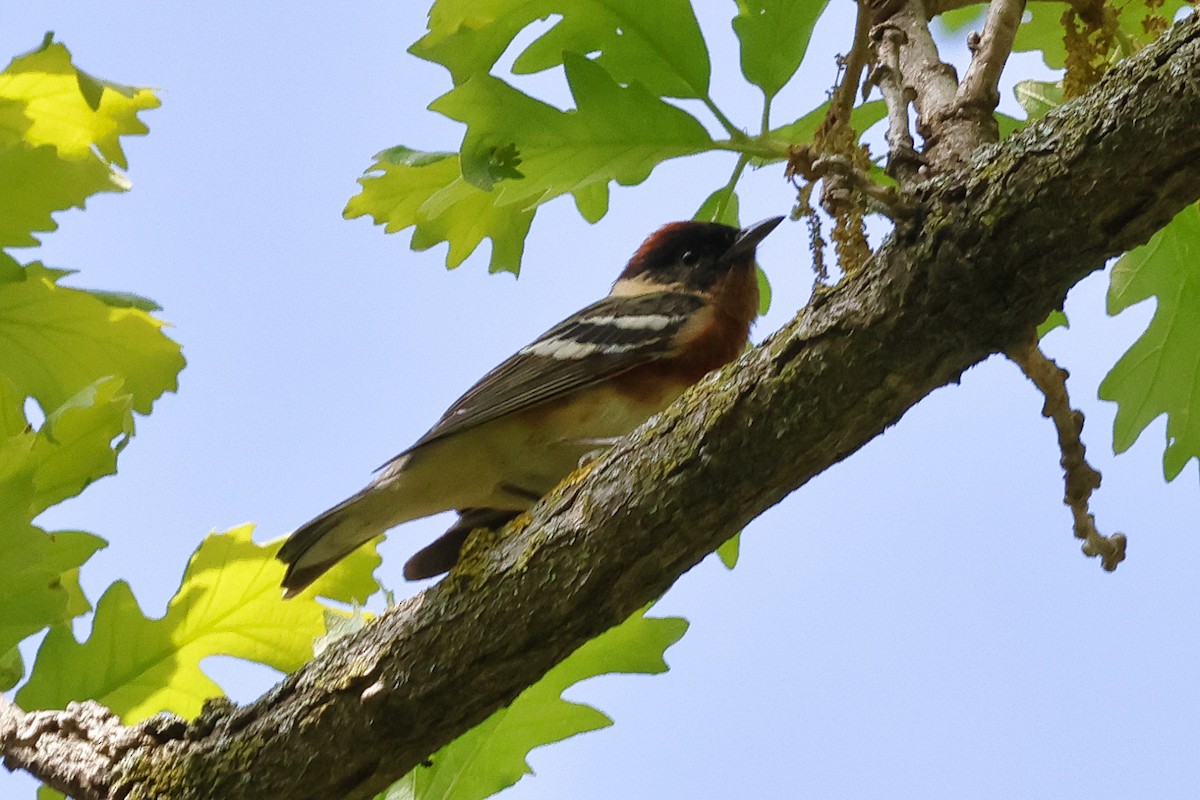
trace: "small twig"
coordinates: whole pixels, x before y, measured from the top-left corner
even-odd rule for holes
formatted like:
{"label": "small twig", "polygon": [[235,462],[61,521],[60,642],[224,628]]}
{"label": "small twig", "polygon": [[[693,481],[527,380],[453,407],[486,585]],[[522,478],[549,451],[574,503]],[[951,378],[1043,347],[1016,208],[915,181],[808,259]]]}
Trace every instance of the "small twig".
{"label": "small twig", "polygon": [[986,129],[980,132],[990,141],[998,141],[994,112],[999,102],[999,80],[1011,51],[1026,4],[1025,0],[991,0],[982,34],[974,44],[972,61],[957,91],[956,102],[960,114],[973,119]]}
{"label": "small twig", "polygon": [[[887,29],[895,29],[901,36],[895,39],[899,56],[891,69],[902,77],[905,92],[912,92],[912,102],[917,111],[916,130],[924,141],[923,155],[927,168],[940,172],[956,171],[965,168],[973,151],[983,142],[977,134],[977,125],[961,117],[956,104],[958,81],[954,68],[941,60],[937,47],[930,32],[924,0],[904,0],[893,13],[879,19],[873,36],[881,41],[890,36]],[[882,48],[885,56],[889,48]]]}
{"label": "small twig", "polygon": [[909,126],[909,106],[916,96],[905,84],[900,67],[900,48],[905,42],[905,36],[902,30],[889,24],[880,24],[872,30],[872,49],[875,65],[867,79],[868,85],[879,85],[887,109],[888,123],[886,138],[889,147],[887,172],[903,186],[907,186],[916,181],[923,162],[916,150]]}
{"label": "small twig", "polygon": [[869,38],[874,12],[866,0],[859,0],[855,29],[851,49],[842,62],[844,68],[839,82],[833,92],[823,128],[831,129],[849,124],[850,117],[857,95],[863,71],[867,64],[869,52]]}
{"label": "small twig", "polygon": [[812,173],[815,179],[836,176],[842,179],[838,183],[840,191],[856,193],[864,198],[869,211],[884,214],[894,221],[901,221],[911,219],[920,207],[895,187],[885,186],[874,181],[868,174],[857,168],[850,158],[840,155],[827,155],[814,160],[812,164]]}
{"label": "small twig", "polygon": [[1106,537],[1098,531],[1088,505],[1092,492],[1100,486],[1101,476],[1085,459],[1086,449],[1081,438],[1084,421],[1082,412],[1071,408],[1066,386],[1067,371],[1059,367],[1040,350],[1034,335],[1019,347],[1006,352],[1008,356],[1042,392],[1045,397],[1042,415],[1053,420],[1057,430],[1064,476],[1065,490],[1064,502],[1072,511],[1074,519],[1074,535],[1083,541],[1082,550],[1087,556],[1100,557],[1104,570],[1112,572],[1125,557],[1126,537],[1120,532]]}

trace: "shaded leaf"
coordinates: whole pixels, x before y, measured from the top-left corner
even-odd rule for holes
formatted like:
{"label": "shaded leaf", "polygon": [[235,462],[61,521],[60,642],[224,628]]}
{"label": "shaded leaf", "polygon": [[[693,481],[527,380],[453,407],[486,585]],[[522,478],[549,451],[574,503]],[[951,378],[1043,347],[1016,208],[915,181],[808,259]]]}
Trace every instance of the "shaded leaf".
{"label": "shaded leaf", "polygon": [[738,14],[733,18],[732,26],[739,40],[741,69],[748,81],[762,89],[766,98],[770,100],[790,81],[804,57],[816,22],[828,4],[828,0],[737,0]]}
{"label": "shaded leaf", "polygon": [[[1066,52],[1062,19],[1069,4],[1056,2],[1039,2],[1026,5],[1025,19],[1019,27],[1014,44],[1014,52],[1040,51],[1047,66],[1053,69],[1063,69],[1066,63]],[[1118,14],[1116,43],[1111,60],[1126,57],[1157,38],[1157,31],[1165,30],[1178,11],[1189,4],[1184,0],[1166,0],[1162,4],[1152,8],[1144,2],[1128,2],[1106,6]]]}
{"label": "shaded leaf", "polygon": [[[462,148],[462,172],[471,182],[497,193],[495,204],[530,209],[553,198],[614,181],[626,186],[644,181],[656,165],[664,160],[707,150],[713,142],[701,124],[689,114],[657,98],[639,86],[621,87],[595,62],[567,54],[564,67],[578,110],[564,112],[534,99],[492,76],[476,76],[434,102],[430,108],[468,125]],[[495,152],[510,147],[519,155],[522,180],[495,180],[490,167]]]}
{"label": "shaded leaf", "polygon": [[562,693],[570,686],[593,676],[615,672],[656,674],[667,670],[663,652],[685,634],[687,623],[683,618],[648,618],[643,611],[587,643],[519,695],[508,708],[500,710],[432,756],[428,767],[418,767],[380,796],[384,800],[480,800],[499,791],[532,772],[524,757],[534,748],[612,724],[608,717],[592,707],[563,700]]}
{"label": "shaded leaf", "polygon": [[1065,329],[1069,328],[1069,321],[1065,314],[1061,311],[1052,311],[1044,322],[1039,325],[1037,329],[1037,335],[1039,339],[1044,337],[1050,332],[1060,327]]}
{"label": "shaded leaf", "polygon": [[1200,458],[1200,270],[1200,206],[1192,205],[1179,214],[1170,224],[1156,233],[1147,244],[1124,255],[1113,268],[1108,296],[1108,311],[1112,315],[1154,296],[1158,305],[1148,328],[1105,377],[1100,386],[1099,397],[1118,403],[1113,433],[1115,452],[1127,450],[1154,419],[1163,414],[1167,415],[1164,473],[1169,481],[1176,477],[1191,458]]}
{"label": "shaded leaf", "polygon": [[1014,88],[1015,98],[1031,119],[1041,118],[1051,110],[1059,106],[1064,102],[1062,85],[1061,81],[1054,82],[1044,81],[1024,80],[1017,83]]}
{"label": "shaded leaf", "polygon": [[734,569],[738,561],[740,549],[740,532],[732,537],[719,547],[716,552],[723,565],[728,569]]}

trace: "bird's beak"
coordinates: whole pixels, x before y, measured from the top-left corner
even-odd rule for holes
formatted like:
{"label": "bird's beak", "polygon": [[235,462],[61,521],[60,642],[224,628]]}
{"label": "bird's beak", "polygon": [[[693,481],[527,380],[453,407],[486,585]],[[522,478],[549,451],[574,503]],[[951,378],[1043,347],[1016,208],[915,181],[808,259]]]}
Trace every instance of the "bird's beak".
{"label": "bird's beak", "polygon": [[753,256],[759,243],[777,227],[783,220],[784,216],[776,216],[759,222],[742,229],[732,245],[722,258],[725,263]]}

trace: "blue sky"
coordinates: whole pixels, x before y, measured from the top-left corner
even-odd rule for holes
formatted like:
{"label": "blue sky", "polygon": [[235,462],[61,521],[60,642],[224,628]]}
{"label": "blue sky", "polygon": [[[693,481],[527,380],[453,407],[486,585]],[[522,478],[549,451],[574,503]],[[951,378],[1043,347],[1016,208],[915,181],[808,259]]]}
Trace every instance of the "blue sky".
{"label": "blue sky", "polygon": [[[1130,534],[1129,559],[1112,575],[1081,555],[1071,536],[1053,429],[1039,414],[1042,401],[1013,365],[995,357],[920,403],[899,424],[762,516],[747,529],[739,568],[728,573],[711,559],[684,576],[657,609],[690,618],[692,629],[670,653],[667,676],[602,678],[570,693],[612,715],[616,726],[533,753],[537,775],[509,791],[510,798],[813,798],[1193,797],[1200,780],[1200,635],[1194,623],[1200,592],[1191,560],[1200,495],[1194,463],[1170,486],[1161,479],[1161,419],[1127,455],[1111,456],[1112,405],[1094,399],[1099,380],[1151,316],[1148,303],[1112,321],[1102,313],[1106,278],[1097,274],[1076,288],[1067,304],[1073,328],[1050,335],[1046,348],[1072,371],[1070,389],[1088,416],[1089,455],[1105,477],[1093,507],[1103,530]],[[445,150],[458,145],[461,127],[424,109],[448,84],[446,73],[403,52],[424,30],[423,6],[367,2],[270,9],[264,4],[3,2],[0,55],[23,53],[53,29],[85,70],[107,79],[160,88],[164,107],[144,115],[152,134],[127,143],[133,192],[95,198],[86,213],[60,214],[61,229],[27,256],[81,271],[75,285],[134,291],[157,299],[189,361],[178,393],[162,399],[121,458],[120,473],[41,517],[43,526],[92,529],[112,543],[84,568],[83,583],[93,600],[116,578],[128,579],[147,613],[160,613],[203,534],[254,521],[263,540],[281,535],[362,485],[373,468],[411,443],[482,373],[563,316],[602,295],[641,239],[661,222],[687,217],[729,175],[732,159],[715,156],[664,165],[642,186],[614,191],[610,216],[590,227],[562,200],[538,212],[520,279],[486,274],[486,251],[447,273],[443,247],[412,254],[407,239],[340,216],[372,154],[394,144]],[[759,250],[775,289],[775,304],[754,335],[763,339],[803,305],[811,283],[804,226],[787,224]],[[746,126],[758,121],[758,92],[741,81],[728,20],[734,3],[702,3],[701,20],[714,51],[714,94],[724,110]],[[844,19],[819,30],[814,56],[776,103],[777,124],[808,110],[831,83],[831,57],[847,36]],[[775,168],[748,174],[741,193],[745,222],[789,211],[794,193]],[[389,537],[381,576],[402,594],[419,589],[398,577],[403,560],[446,526],[438,519],[410,523]],[[268,670],[216,658],[205,665],[241,701],[252,699],[276,679]],[[0,797],[33,796],[29,779],[0,773]],[[522,84],[561,98],[561,78],[540,76]]]}

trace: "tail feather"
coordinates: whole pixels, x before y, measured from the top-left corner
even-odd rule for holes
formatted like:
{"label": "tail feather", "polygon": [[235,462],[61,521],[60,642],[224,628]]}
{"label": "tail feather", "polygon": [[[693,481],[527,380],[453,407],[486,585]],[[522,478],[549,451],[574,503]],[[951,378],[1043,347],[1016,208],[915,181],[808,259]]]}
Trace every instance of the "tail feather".
{"label": "tail feather", "polygon": [[288,566],[282,582],[285,599],[294,596],[306,588],[344,557],[397,523],[394,519],[395,510],[372,489],[368,489],[331,508],[294,531],[276,554],[276,558]]}

